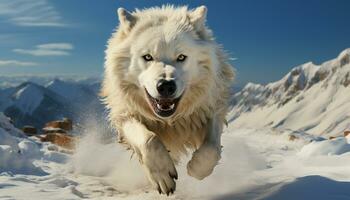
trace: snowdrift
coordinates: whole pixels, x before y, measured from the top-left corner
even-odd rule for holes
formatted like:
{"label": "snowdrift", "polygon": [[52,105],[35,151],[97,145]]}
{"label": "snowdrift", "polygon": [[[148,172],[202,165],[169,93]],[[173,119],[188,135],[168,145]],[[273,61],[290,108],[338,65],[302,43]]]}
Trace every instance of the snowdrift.
{"label": "snowdrift", "polygon": [[43,170],[35,166],[33,163],[36,160],[40,160],[42,157],[38,144],[28,139],[17,129],[11,124],[9,119],[2,114],[4,113],[0,113],[0,172],[26,174],[42,175],[46,174]]}

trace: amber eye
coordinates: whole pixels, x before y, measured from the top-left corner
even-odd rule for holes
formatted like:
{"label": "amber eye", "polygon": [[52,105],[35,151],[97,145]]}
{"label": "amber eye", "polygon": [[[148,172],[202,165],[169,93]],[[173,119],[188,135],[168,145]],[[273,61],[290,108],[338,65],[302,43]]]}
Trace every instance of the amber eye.
{"label": "amber eye", "polygon": [[182,54],[180,54],[177,58],[177,62],[184,62],[186,59],[188,57]]}
{"label": "amber eye", "polygon": [[152,61],[153,59],[153,57],[149,54],[145,54],[147,55],[142,56],[143,59],[148,62],[148,61]]}

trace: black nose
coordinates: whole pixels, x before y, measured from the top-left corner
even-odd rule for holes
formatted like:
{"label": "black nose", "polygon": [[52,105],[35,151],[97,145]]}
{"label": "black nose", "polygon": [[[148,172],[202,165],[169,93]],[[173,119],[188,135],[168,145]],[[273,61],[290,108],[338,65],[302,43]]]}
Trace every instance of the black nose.
{"label": "black nose", "polygon": [[160,80],[157,84],[157,89],[159,93],[162,97],[166,97],[164,98],[170,97],[175,94],[176,90],[176,85],[175,81],[171,80],[171,81],[164,80]]}

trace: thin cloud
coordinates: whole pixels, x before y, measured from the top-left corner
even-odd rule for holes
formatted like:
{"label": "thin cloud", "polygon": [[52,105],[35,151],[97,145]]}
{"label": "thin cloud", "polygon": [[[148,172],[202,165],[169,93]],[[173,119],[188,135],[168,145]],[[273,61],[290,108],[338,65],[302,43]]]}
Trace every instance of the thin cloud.
{"label": "thin cloud", "polygon": [[43,27],[62,27],[67,25],[64,23],[60,14],[51,3],[47,0],[0,0],[0,18],[4,18],[7,22],[18,26]]}
{"label": "thin cloud", "polygon": [[0,67],[11,67],[15,66],[20,67],[26,67],[37,66],[40,64],[33,62],[27,62],[15,60],[0,60]]}
{"label": "thin cloud", "polygon": [[41,44],[34,47],[36,48],[32,49],[13,49],[13,52],[35,56],[66,56],[70,55],[70,49],[71,51],[74,47],[72,44],[68,43],[48,43],[46,44]]}
{"label": "thin cloud", "polygon": [[45,44],[37,45],[37,48],[44,49],[54,49],[59,50],[57,49],[64,50],[72,50],[74,48],[72,44],[68,43],[49,43]]}

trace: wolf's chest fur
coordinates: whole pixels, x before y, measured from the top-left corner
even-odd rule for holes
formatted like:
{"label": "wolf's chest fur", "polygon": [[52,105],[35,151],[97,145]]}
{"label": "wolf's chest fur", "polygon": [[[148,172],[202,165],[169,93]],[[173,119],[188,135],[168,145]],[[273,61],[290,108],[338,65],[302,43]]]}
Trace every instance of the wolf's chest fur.
{"label": "wolf's chest fur", "polygon": [[190,150],[194,150],[199,148],[203,142],[208,130],[208,124],[210,120],[211,114],[208,109],[198,108],[192,113],[188,116],[181,117],[172,122],[154,121],[148,120],[142,121],[148,129],[153,132],[158,136],[169,151],[171,156],[174,160],[178,160],[181,154],[186,154]]}

